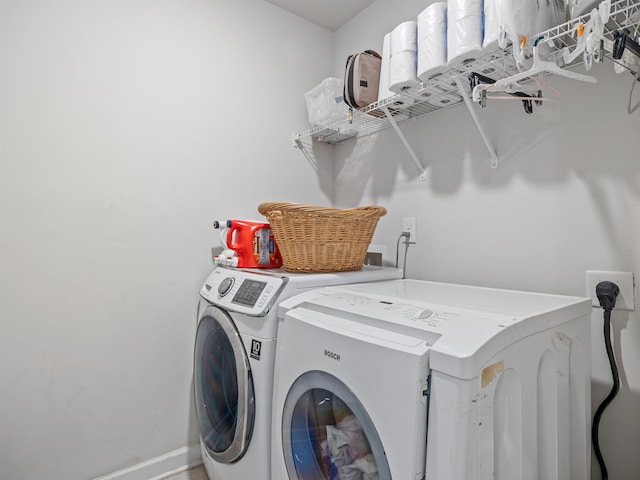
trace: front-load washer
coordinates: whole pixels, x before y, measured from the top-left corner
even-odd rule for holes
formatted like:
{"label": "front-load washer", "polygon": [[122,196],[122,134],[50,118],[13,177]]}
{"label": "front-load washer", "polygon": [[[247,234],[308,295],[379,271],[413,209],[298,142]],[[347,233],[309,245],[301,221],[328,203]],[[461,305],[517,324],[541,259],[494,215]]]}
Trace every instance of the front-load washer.
{"label": "front-load washer", "polygon": [[211,480],[268,480],[270,476],[270,437],[273,377],[278,322],[277,307],[280,301],[303,291],[324,286],[360,282],[369,282],[402,278],[402,271],[394,268],[364,266],[361,271],[338,273],[318,273],[292,274],[280,269],[261,270],[235,269],[218,266],[213,270],[200,290],[200,297],[194,359],[194,388],[196,412],[200,430],[202,458],[206,470]]}
{"label": "front-load washer", "polygon": [[272,478],[296,480],[372,479],[387,480],[539,480],[583,480],[590,477],[590,322],[591,304],[590,299],[410,280],[399,280],[369,284],[322,288],[298,295],[279,304],[280,321],[274,392],[272,436]]}

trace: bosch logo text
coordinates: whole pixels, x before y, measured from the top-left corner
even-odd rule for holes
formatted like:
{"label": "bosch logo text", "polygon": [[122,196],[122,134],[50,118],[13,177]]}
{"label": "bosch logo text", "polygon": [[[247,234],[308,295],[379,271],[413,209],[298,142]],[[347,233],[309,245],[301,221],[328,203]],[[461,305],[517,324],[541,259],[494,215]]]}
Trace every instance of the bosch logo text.
{"label": "bosch logo text", "polygon": [[331,351],[325,349],[324,352],[324,354],[325,356],[337,361],[340,361],[340,355]]}

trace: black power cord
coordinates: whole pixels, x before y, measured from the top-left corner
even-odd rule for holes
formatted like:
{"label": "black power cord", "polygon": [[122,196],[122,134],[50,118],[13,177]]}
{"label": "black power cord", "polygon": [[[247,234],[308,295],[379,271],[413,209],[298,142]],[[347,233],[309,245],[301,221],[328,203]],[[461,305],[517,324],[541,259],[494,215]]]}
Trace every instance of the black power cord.
{"label": "black power cord", "polygon": [[606,350],[610,365],[613,379],[613,386],[609,394],[601,403],[595,413],[592,426],[592,440],[593,446],[598,463],[600,467],[602,480],[608,480],[608,473],[606,467],[599,445],[598,434],[598,430],[601,417],[604,411],[618,393],[620,384],[619,376],[612,348],[610,334],[610,325],[611,311],[615,306],[617,296],[619,293],[619,288],[614,282],[604,281],[597,284],[596,289],[596,294],[601,306],[604,311],[604,337]]}

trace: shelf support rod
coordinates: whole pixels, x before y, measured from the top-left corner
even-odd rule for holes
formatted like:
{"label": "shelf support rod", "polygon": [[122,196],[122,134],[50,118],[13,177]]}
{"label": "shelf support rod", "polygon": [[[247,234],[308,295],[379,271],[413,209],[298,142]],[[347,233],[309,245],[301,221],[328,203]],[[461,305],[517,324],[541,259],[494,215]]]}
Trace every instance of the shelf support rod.
{"label": "shelf support rod", "polygon": [[419,160],[412,148],[401,131],[395,120],[386,106],[380,107],[385,113],[389,121],[396,133],[399,137],[408,151],[411,157],[416,165],[421,171],[420,180],[426,180],[426,169]]}
{"label": "shelf support rod", "polygon": [[499,159],[484,130],[477,116],[470,99],[463,87],[459,76],[456,76],[455,79],[458,89],[475,124],[491,156],[491,168],[499,168]]}
{"label": "shelf support rod", "polygon": [[309,153],[300,139],[299,135],[294,135],[293,139],[294,143],[294,147],[297,147],[304,155],[316,173],[318,173],[318,168],[316,163]]}

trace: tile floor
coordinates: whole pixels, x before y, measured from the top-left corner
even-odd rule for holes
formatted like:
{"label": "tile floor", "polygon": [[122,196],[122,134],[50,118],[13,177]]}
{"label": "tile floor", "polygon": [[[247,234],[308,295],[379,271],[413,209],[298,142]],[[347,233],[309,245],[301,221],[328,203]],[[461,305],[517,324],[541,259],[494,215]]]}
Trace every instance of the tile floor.
{"label": "tile floor", "polygon": [[209,480],[207,476],[203,466],[201,465],[196,467],[167,478],[164,480]]}

